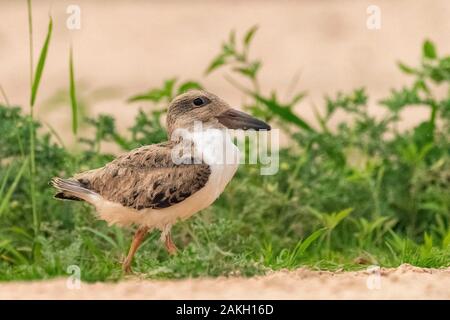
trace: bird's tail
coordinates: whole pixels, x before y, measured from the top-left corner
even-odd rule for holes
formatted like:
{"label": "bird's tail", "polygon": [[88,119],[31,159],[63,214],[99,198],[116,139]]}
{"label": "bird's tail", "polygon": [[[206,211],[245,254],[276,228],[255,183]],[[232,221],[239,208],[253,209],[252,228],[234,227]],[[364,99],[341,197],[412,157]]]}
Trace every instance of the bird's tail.
{"label": "bird's tail", "polygon": [[90,203],[94,204],[95,200],[97,199],[99,195],[93,191],[86,188],[82,185],[79,181],[71,179],[63,179],[56,177],[51,180],[52,186],[56,188],[59,192],[54,197],[58,199],[69,200],[73,200],[78,201],[83,200]]}

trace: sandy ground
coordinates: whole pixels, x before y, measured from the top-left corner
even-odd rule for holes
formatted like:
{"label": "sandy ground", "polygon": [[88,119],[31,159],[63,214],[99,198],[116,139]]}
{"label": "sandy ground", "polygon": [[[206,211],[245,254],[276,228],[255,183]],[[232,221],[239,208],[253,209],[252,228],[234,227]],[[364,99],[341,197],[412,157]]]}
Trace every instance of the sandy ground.
{"label": "sandy ground", "polygon": [[265,276],[250,278],[233,277],[229,278],[216,278],[155,281],[149,280],[130,279],[115,283],[97,283],[93,284],[81,283],[79,289],[68,289],[66,279],[58,279],[47,281],[2,283],[0,287],[0,299],[446,299],[450,299],[450,268],[444,269],[426,269],[414,267],[405,264],[395,269],[384,269],[354,272],[324,272],[301,269],[293,271],[281,271],[272,273]]}

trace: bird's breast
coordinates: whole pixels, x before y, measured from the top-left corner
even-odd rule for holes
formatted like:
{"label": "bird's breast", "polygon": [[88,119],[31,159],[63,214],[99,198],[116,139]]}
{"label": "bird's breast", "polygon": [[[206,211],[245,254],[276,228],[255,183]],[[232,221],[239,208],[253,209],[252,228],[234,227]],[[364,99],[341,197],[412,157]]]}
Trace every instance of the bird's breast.
{"label": "bird's breast", "polygon": [[213,167],[215,166],[235,167],[239,166],[240,156],[239,148],[237,148],[228,132],[220,129],[208,129],[206,130],[192,133],[190,137],[194,145],[196,155],[200,157],[203,162]]}
{"label": "bird's breast", "polygon": [[203,161],[211,167],[211,173],[207,183],[203,189],[198,192],[204,191],[208,199],[212,202],[221,194],[228,183],[234,175],[239,165],[240,159],[240,152],[227,131],[216,129],[209,129],[207,130],[193,133],[192,138],[197,155],[200,155]]}
{"label": "bird's breast", "polygon": [[209,165],[211,172],[204,187],[182,201],[167,208],[155,210],[150,208],[139,211],[128,209],[116,204],[111,204],[119,207],[112,213],[105,212],[102,218],[108,221],[112,220],[108,217],[113,215],[117,221],[118,215],[115,211],[120,211],[123,224],[136,223],[140,225],[145,225],[151,228],[158,228],[162,230],[166,225],[171,225],[180,219],[186,219],[199,211],[208,207],[218,198],[234,175],[239,165],[240,156],[239,149],[234,145],[230,136],[225,132],[220,132],[220,130],[209,130],[200,134],[195,133],[191,136],[197,155],[201,155],[203,162]]}

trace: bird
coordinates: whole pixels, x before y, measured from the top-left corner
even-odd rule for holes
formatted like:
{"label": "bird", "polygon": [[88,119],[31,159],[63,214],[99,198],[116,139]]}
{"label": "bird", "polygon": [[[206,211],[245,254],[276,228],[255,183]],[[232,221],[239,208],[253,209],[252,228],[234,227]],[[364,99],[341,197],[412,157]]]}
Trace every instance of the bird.
{"label": "bird", "polygon": [[234,175],[239,165],[239,150],[234,143],[229,129],[236,130],[240,129],[245,130],[268,131],[272,128],[265,122],[234,108],[216,95],[204,90],[191,90],[177,96],[170,102],[167,110],[166,123],[168,141],[140,147],[120,155],[114,160],[99,168],[79,173],[68,179],[55,177],[50,182],[57,191],[54,197],[61,200],[84,201],[95,207],[96,217],[110,224],[124,227],[137,226],[127,255],[122,264],[123,271],[130,274],[133,258],[148,233],[156,229],[161,231],[161,240],[170,255],[177,254],[177,248],[172,240],[171,231],[172,226],[179,221],[187,219],[196,213],[208,207],[218,198]]}

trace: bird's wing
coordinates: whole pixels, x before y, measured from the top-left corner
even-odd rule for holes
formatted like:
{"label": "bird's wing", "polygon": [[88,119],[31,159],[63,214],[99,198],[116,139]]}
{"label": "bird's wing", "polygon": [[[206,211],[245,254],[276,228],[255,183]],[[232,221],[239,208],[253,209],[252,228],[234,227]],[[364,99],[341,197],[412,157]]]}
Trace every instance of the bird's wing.
{"label": "bird's wing", "polygon": [[172,160],[171,151],[176,143],[170,142],[141,147],[119,157],[102,168],[85,172],[74,176],[84,187],[98,193],[105,199],[139,210],[147,208],[160,209],[169,207],[184,200],[205,186],[211,173],[210,167],[206,163],[194,164],[175,164]]}

